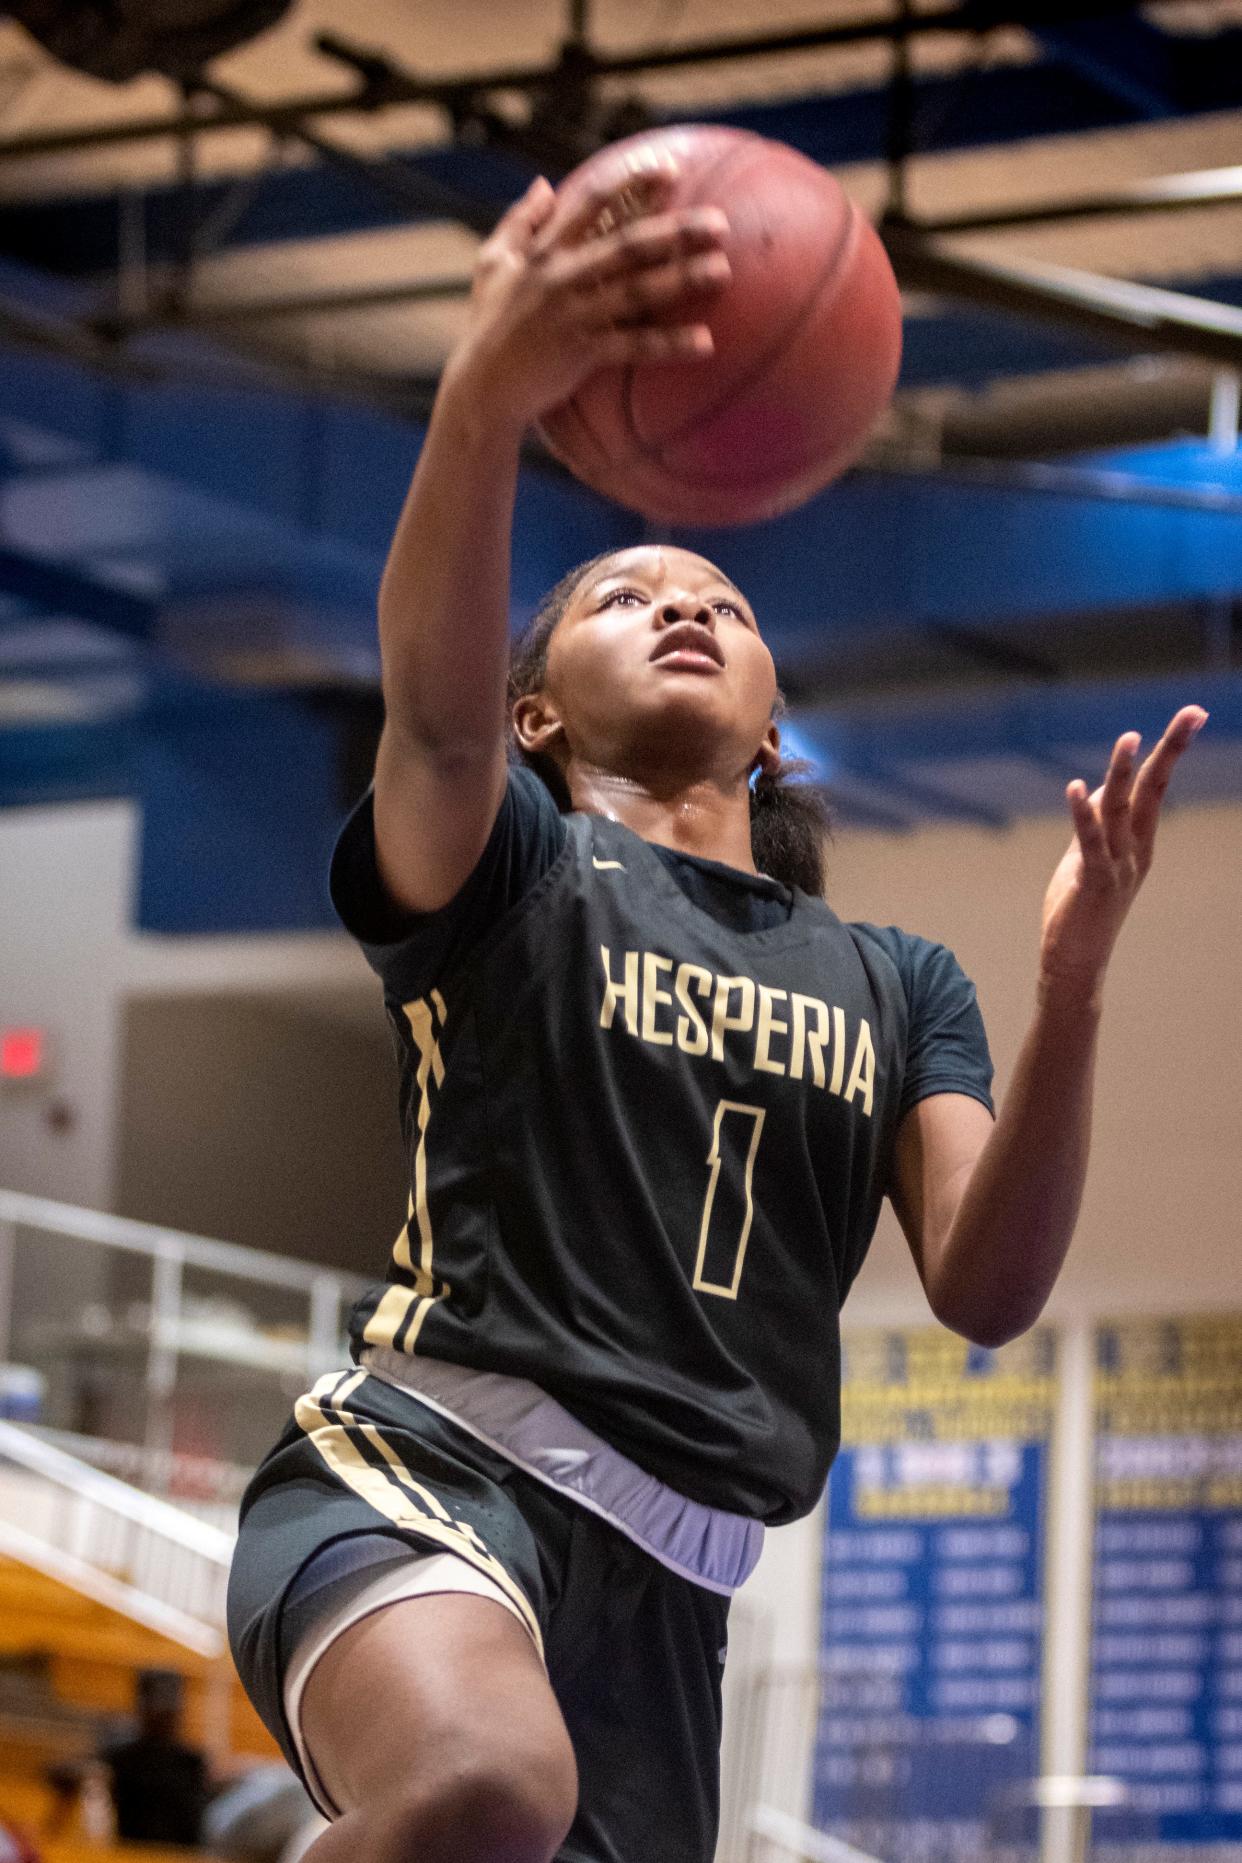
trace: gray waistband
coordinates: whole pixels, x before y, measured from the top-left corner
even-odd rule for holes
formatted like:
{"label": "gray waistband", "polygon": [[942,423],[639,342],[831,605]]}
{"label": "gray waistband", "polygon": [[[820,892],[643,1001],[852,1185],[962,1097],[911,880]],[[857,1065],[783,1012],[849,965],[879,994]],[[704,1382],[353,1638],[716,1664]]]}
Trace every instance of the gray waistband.
{"label": "gray waistband", "polygon": [[368,1373],[400,1388],[458,1424],[536,1478],[600,1515],[666,1567],[708,1589],[728,1596],[751,1574],[762,1550],[764,1530],[760,1522],[688,1499],[646,1472],[594,1434],[531,1381],[503,1374],[480,1371],[439,1360],[416,1357],[385,1347],[367,1347],[359,1360]]}

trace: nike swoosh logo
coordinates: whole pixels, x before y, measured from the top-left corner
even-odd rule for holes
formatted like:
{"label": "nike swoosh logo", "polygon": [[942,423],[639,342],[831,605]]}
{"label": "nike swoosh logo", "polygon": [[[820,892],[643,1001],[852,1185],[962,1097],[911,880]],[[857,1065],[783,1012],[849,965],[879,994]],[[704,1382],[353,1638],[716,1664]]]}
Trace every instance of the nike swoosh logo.
{"label": "nike swoosh logo", "polygon": [[593,854],[592,859],[594,868],[601,871],[615,869],[623,872],[627,870],[622,863],[616,860],[601,860]]}

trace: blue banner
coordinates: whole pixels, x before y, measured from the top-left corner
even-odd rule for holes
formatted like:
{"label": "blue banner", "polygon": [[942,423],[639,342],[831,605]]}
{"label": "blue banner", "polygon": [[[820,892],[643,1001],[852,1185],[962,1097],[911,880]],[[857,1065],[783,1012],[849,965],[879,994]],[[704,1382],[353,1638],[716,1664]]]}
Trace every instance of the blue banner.
{"label": "blue banner", "polygon": [[1098,1850],[1101,1863],[1155,1863],[1182,1856],[1197,1863],[1242,1857],[1242,1321],[1231,1316],[1111,1324],[1097,1333],[1097,1506],[1090,1768],[1123,1782],[1127,1805],[1108,1819],[1109,1833]]}
{"label": "blue banner", "polygon": [[1053,1337],[1041,1331],[998,1353],[981,1351],[945,1332],[850,1335],[843,1392],[843,1442],[829,1485],[821,1618],[821,1684],[813,1785],[813,1816],[818,1827],[879,1857],[909,1863],[1024,1863],[1036,1854],[1027,1787],[1039,1771],[1039,1722],[1043,1589],[1042,1511],[1054,1390]]}

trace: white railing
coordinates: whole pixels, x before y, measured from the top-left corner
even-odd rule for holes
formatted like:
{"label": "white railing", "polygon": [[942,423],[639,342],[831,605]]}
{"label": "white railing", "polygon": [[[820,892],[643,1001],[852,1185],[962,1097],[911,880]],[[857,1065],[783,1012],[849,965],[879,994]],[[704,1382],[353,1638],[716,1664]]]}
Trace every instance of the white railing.
{"label": "white railing", "polygon": [[878,1863],[877,1859],[804,1823],[800,1820],[771,1807],[758,1804],[749,1817],[750,1836],[762,1847],[760,1853],[774,1851],[784,1858],[800,1863]]}
{"label": "white railing", "polygon": [[225,1594],[236,1505],[244,1474],[273,1439],[296,1394],[342,1359],[345,1308],[366,1284],[356,1277],[260,1251],[16,1192],[0,1190],[0,1367],[10,1420],[0,1420],[0,1550],[210,1658],[222,1654]]}
{"label": "white railing", "polygon": [[[105,1248],[146,1256],[166,1267],[165,1305],[185,1267],[198,1267],[228,1277],[304,1292],[309,1298],[310,1319],[304,1351],[316,1361],[337,1349],[340,1335],[340,1310],[343,1299],[362,1292],[367,1282],[348,1273],[320,1268],[284,1256],[17,1192],[0,1189],[0,1230],[9,1232],[0,1245],[5,1260],[0,1272],[0,1326],[10,1303],[12,1284],[12,1231],[21,1226]],[[158,1315],[168,1332],[175,1315],[167,1310]]]}
{"label": "white railing", "polygon": [[[173,1493],[183,1442],[207,1416],[215,1433],[210,1452],[221,1462],[253,1466],[298,1392],[342,1359],[345,1309],[366,1284],[360,1278],[262,1251],[0,1189],[0,1363],[13,1358],[39,1374],[52,1401],[28,1418],[72,1434],[135,1442],[145,1457],[143,1480],[160,1492]],[[97,1392],[116,1393],[124,1383],[129,1394],[126,1418],[90,1420]]]}
{"label": "white railing", "polygon": [[127,1443],[53,1428],[42,1424],[23,1423],[32,1438],[46,1443],[146,1493],[174,1497],[175,1506],[191,1516],[215,1526],[232,1536],[235,1531],[240,1500],[254,1469],[211,1457],[177,1453],[155,1458],[141,1444]]}
{"label": "white railing", "polygon": [[0,1551],[30,1565],[210,1658],[222,1653],[225,1591],[233,1537],[68,1455],[16,1425],[0,1421]]}

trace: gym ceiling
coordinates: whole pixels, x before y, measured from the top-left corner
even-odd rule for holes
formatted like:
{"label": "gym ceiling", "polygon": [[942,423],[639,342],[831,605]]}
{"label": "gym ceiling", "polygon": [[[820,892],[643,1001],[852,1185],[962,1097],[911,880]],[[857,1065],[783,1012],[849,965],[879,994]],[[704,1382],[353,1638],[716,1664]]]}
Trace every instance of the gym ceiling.
{"label": "gym ceiling", "polygon": [[[0,807],[125,794],[140,802],[143,828],[137,923],[163,931],[290,929],[329,924],[322,865],[338,813],[366,782],[379,718],[373,592],[480,236],[537,171],[558,177],[599,144],[650,122],[720,120],[788,141],[830,167],[882,228],[907,296],[907,351],[897,402],[857,471],[799,513],[747,531],[685,534],[747,588],[773,646],[789,700],[791,736],[831,782],[844,823],[902,830],[932,818],[1001,826],[1016,815],[1059,808],[1066,778],[1097,769],[1120,729],[1157,730],[1177,703],[1201,699],[1214,715],[1181,788],[1186,800],[1242,796],[1242,457],[1237,444],[1242,338],[1242,0],[1128,6],[999,6],[980,0],[385,0],[186,0],[175,8],[118,0],[80,7],[28,0],[0,25]],[[641,520],[587,494],[532,448],[518,501],[514,625],[569,563],[645,534]]]}

